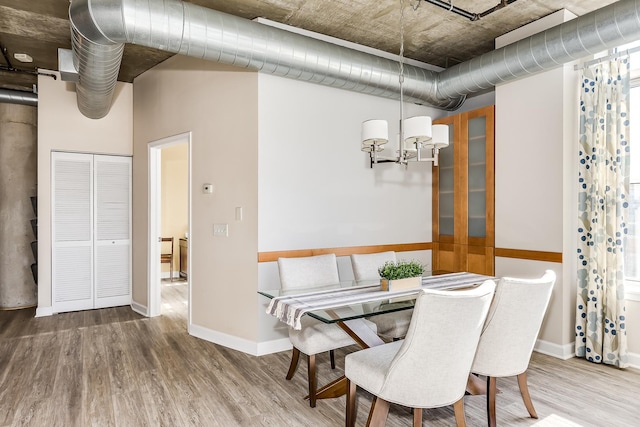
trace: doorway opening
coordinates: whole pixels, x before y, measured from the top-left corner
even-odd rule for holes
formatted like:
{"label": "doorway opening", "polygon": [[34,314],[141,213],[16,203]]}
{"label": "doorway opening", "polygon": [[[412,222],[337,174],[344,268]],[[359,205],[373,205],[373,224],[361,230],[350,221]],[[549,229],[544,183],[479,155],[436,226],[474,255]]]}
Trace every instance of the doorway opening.
{"label": "doorway opening", "polygon": [[[185,320],[187,332],[191,324],[191,289],[192,285],[191,274],[189,237],[191,228],[191,133],[189,132],[154,141],[148,144],[149,164],[149,186],[148,299],[148,315],[152,317],[162,315],[178,316]],[[165,256],[173,251],[173,256]]]}

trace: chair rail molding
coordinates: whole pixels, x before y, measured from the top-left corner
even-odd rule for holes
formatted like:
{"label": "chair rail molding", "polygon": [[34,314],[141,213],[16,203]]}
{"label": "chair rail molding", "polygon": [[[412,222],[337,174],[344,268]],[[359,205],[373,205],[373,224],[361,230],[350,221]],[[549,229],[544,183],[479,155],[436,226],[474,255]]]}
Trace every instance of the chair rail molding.
{"label": "chair rail molding", "polygon": [[280,257],[292,258],[293,257],[303,257],[327,254],[334,254],[339,257],[342,256],[349,256],[353,254],[365,254],[390,251],[401,252],[428,250],[432,250],[432,242],[419,242],[415,243],[387,244],[381,245],[359,246],[328,248],[320,248],[276,251],[268,252],[258,252],[258,263],[276,261]]}

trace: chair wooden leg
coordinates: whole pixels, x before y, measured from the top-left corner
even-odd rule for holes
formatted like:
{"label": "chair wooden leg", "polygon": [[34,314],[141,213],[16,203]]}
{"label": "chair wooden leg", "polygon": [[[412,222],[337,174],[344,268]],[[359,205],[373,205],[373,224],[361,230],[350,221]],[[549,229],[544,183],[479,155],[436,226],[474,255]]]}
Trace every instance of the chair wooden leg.
{"label": "chair wooden leg", "polygon": [[330,353],[330,357],[331,369],[335,369],[335,354],[334,350],[330,350],[329,353]]}
{"label": "chair wooden leg", "polygon": [[[456,422],[456,426],[459,427],[466,427],[466,422],[464,408],[464,398],[461,398],[461,399],[454,403],[454,411]],[[415,426],[415,422],[414,420],[414,424]]]}
{"label": "chair wooden leg", "polygon": [[170,281],[172,282],[174,281],[173,272],[173,258],[170,263]]}
{"label": "chair wooden leg", "polygon": [[291,380],[297,368],[299,360],[300,352],[297,348],[293,347],[292,356],[290,365],[289,370],[286,377],[287,380]]}
{"label": "chair wooden leg", "polygon": [[307,355],[308,367],[308,373],[309,393],[309,397],[310,405],[312,408],[316,406],[316,370],[315,355]]}
{"label": "chair wooden leg", "polygon": [[537,419],[538,417],[533,405],[531,399],[528,389],[526,370],[525,372],[517,376],[518,383],[521,395],[526,408],[531,418]]}
{"label": "chair wooden leg", "polygon": [[413,408],[413,427],[421,427],[422,425],[422,412],[423,414],[422,408]]}
{"label": "chair wooden leg", "polygon": [[390,403],[378,397],[374,397],[369,415],[366,426],[369,427],[384,427],[385,425],[389,410]]}
{"label": "chair wooden leg", "polygon": [[357,384],[347,379],[347,387],[346,410],[346,427],[354,427],[356,419],[356,398]]}
{"label": "chair wooden leg", "polygon": [[487,407],[488,427],[496,427],[496,377],[487,377]]}

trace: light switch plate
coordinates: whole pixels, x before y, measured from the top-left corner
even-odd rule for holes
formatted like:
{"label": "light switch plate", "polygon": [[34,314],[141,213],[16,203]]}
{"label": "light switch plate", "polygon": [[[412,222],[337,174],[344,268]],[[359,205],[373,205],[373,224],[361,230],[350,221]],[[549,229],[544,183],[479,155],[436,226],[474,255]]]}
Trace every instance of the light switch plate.
{"label": "light switch plate", "polygon": [[228,237],[228,224],[214,224],[214,227],[213,232],[214,236],[219,236]]}

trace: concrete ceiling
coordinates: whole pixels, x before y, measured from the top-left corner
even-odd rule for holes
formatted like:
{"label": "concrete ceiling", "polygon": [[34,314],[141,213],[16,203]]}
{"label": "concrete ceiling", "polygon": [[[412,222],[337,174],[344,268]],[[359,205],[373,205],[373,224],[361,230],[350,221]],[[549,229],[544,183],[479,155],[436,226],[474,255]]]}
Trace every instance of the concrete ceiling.
{"label": "concrete ceiling", "polygon": [[[416,10],[411,10],[409,0],[402,0],[405,6],[405,56],[444,68],[470,59],[494,49],[494,38],[563,8],[579,16],[615,2],[610,0],[452,0],[455,7],[474,14],[480,14],[504,2],[504,7],[474,21],[425,1],[410,0],[413,5],[419,4]],[[233,0],[185,0],[188,2],[249,19],[261,17],[397,54],[399,50],[400,30],[400,0]],[[31,91],[37,80],[34,73],[38,68],[57,70],[57,48],[70,48],[70,33],[68,17],[69,0],[0,0],[0,45],[5,51],[10,63],[0,54],[0,88]],[[121,81],[132,82],[135,77],[172,55],[168,53],[133,45],[126,45],[119,77]],[[33,64],[22,63],[13,58],[15,53],[25,53],[33,57]],[[25,72],[6,71],[11,67]],[[449,0],[439,1],[448,4]]]}

